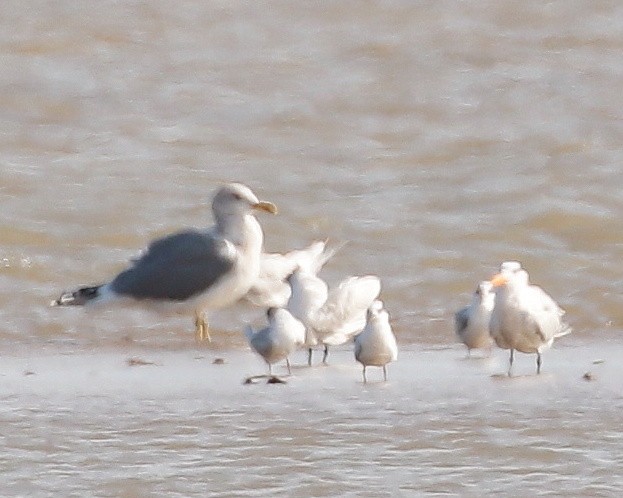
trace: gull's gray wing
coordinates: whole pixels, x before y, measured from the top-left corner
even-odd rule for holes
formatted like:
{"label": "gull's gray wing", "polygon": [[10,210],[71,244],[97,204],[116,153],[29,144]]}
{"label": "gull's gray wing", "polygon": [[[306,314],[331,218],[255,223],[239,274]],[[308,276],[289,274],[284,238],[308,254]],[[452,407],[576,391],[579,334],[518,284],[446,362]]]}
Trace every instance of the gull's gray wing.
{"label": "gull's gray wing", "polygon": [[143,256],[136,260],[132,266],[118,275],[111,283],[111,288],[115,293],[139,299],[154,299],[182,301],[198,295],[213,285],[233,267],[235,257],[226,241],[197,231],[184,231],[154,241]]}

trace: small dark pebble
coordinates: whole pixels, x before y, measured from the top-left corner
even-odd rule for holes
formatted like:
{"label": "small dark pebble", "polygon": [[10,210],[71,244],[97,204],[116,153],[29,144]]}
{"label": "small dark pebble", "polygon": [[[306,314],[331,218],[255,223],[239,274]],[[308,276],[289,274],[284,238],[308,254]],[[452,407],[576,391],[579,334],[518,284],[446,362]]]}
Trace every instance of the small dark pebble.
{"label": "small dark pebble", "polygon": [[155,365],[155,363],[141,359],[141,358],[134,357],[127,360],[128,366],[138,366],[151,365]]}
{"label": "small dark pebble", "polygon": [[591,372],[587,372],[583,375],[583,379],[587,381],[592,381],[596,380],[596,379],[595,375]]}
{"label": "small dark pebble", "polygon": [[25,371],[24,372],[24,376],[28,376],[35,375],[37,374],[33,371],[27,370]]}
{"label": "small dark pebble", "polygon": [[267,384],[285,384],[288,383],[284,380],[280,378],[275,376],[268,377]]}
{"label": "small dark pebble", "polygon": [[215,358],[212,363],[216,365],[222,365],[226,363],[224,358]]}

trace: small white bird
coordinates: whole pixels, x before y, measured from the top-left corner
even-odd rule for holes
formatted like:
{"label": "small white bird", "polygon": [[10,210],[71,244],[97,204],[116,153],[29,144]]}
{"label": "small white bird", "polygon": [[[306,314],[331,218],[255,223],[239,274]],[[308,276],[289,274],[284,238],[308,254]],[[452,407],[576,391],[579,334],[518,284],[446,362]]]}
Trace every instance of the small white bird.
{"label": "small white bird", "polygon": [[397,360],[397,355],[398,351],[396,339],[389,323],[389,317],[381,301],[377,300],[369,307],[367,314],[367,322],[363,331],[355,337],[355,359],[363,365],[363,382],[367,383],[366,372],[366,366],[377,366],[383,368],[384,380],[387,381],[387,364]]}
{"label": "small white bird", "polygon": [[471,349],[487,348],[490,353],[493,340],[489,332],[489,323],[494,304],[495,295],[492,291],[494,285],[489,281],[481,281],[473,295],[471,303],[467,306],[455,313],[455,330],[457,335],[468,349],[468,356],[471,356]]}
{"label": "small white bird", "polygon": [[339,250],[341,246],[328,248],[326,241],[315,241],[305,248],[290,251],[286,253],[262,253],[260,259],[260,271],[258,277],[245,297],[246,300],[256,306],[265,308],[272,307],[285,307],[291,295],[291,288],[286,279],[298,266],[313,275],[317,274],[329,259]]}
{"label": "small white bird", "polygon": [[491,281],[496,290],[494,307],[492,312],[490,324],[490,332],[497,345],[501,348],[510,350],[510,361],[508,375],[510,376],[514,358],[514,350],[537,354],[537,375],[541,369],[541,353],[552,345],[554,339],[565,335],[571,332],[571,328],[563,322],[562,318],[565,313],[551,297],[539,287],[529,283],[529,275],[521,266],[519,262],[511,261],[502,263],[500,271]]}
{"label": "small white bird", "polygon": [[289,375],[291,371],[288,357],[291,353],[303,344],[305,340],[305,327],[300,321],[293,317],[288,310],[281,308],[270,308],[267,310],[268,326],[256,332],[249,325],[245,329],[245,333],[250,345],[266,362],[269,368],[269,374],[272,375],[272,364],[285,359]]}
{"label": "small white bird", "polygon": [[296,318],[303,322],[307,330],[305,345],[309,350],[308,362],[311,366],[312,354],[312,347],[319,343],[324,345],[323,363],[327,363],[328,347],[343,344],[364,328],[366,323],[366,311],[378,296],[381,289],[380,280],[375,276],[351,277],[346,278],[335,288],[329,292],[327,284],[318,277],[299,268],[288,277],[292,294],[288,303],[287,307]]}

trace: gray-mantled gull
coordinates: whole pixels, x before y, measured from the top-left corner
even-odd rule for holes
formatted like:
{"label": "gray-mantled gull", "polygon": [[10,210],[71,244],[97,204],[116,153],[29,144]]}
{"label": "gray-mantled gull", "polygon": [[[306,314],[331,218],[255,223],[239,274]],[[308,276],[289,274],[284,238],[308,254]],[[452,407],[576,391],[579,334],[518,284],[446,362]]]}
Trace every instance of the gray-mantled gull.
{"label": "gray-mantled gull", "polygon": [[375,300],[367,311],[367,321],[365,327],[362,332],[355,337],[355,359],[363,365],[363,382],[367,383],[366,372],[366,366],[377,366],[383,368],[384,380],[387,381],[387,373],[386,364],[397,360],[398,349],[395,337],[389,322],[389,316],[380,300]]}
{"label": "gray-mantled gull", "polygon": [[496,290],[494,307],[492,312],[490,324],[490,332],[497,345],[501,348],[510,350],[510,360],[508,373],[510,377],[514,358],[514,350],[537,354],[537,375],[541,369],[541,353],[550,347],[555,339],[571,332],[570,327],[563,322],[562,318],[565,313],[551,297],[539,287],[529,283],[529,275],[521,266],[519,262],[511,261],[502,263],[500,271],[491,281]]}
{"label": "gray-mantled gull", "polygon": [[187,230],[156,240],[150,244],[144,254],[132,262],[131,266],[119,274],[108,283],[82,288],[62,294],[52,305],[61,306],[113,302],[155,304],[173,303],[177,307],[195,310],[196,339],[210,339],[207,325],[202,316],[203,310],[224,308],[234,303],[245,295],[259,274],[261,253],[263,245],[263,233],[260,225],[254,215],[252,210],[260,210],[276,214],[275,204],[259,200],[249,188],[241,184],[231,183],[220,188],[214,197],[212,204],[215,225],[207,230]]}
{"label": "gray-mantled gull", "polygon": [[479,284],[472,297],[471,303],[467,306],[458,311],[455,315],[455,330],[457,335],[468,349],[468,356],[471,356],[471,350],[476,348],[487,348],[490,353],[493,340],[489,332],[489,323],[494,304],[495,295],[492,291],[494,285],[489,281],[482,281]]}
{"label": "gray-mantled gull", "polygon": [[317,240],[304,249],[290,251],[284,254],[276,253],[262,253],[260,260],[260,272],[257,280],[244,298],[256,306],[265,308],[274,307],[285,307],[291,295],[291,290],[286,278],[298,267],[304,268],[306,272],[316,275],[324,265],[337,251],[339,247],[328,248],[326,242]]}
{"label": "gray-mantled gull", "polygon": [[302,321],[307,330],[306,340],[305,344],[309,350],[308,362],[311,366],[312,354],[312,346],[320,343],[324,345],[323,363],[327,363],[328,347],[343,344],[364,328],[366,323],[366,311],[379,294],[381,289],[380,280],[375,276],[351,277],[346,278],[335,288],[329,292],[326,283],[318,277],[310,274],[301,269],[297,269],[287,278],[293,292],[287,306],[295,317]]}
{"label": "gray-mantled gull", "polygon": [[272,375],[272,364],[281,361],[285,359],[289,375],[291,371],[288,357],[291,353],[303,344],[305,339],[305,327],[300,321],[293,317],[289,311],[283,308],[271,308],[267,309],[268,326],[256,332],[249,325],[245,329],[245,333],[250,345],[266,362],[269,368],[269,375]]}

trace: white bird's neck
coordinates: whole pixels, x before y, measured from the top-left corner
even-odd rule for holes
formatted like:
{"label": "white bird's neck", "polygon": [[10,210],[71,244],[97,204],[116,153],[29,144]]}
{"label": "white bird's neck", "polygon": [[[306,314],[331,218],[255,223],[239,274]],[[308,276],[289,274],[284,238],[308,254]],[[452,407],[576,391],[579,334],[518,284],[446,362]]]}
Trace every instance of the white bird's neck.
{"label": "white bird's neck", "polygon": [[232,214],[230,215],[223,215],[217,219],[217,223],[220,234],[226,239],[230,240],[233,244],[246,251],[257,252],[261,251],[263,243],[263,233],[260,225],[256,218],[251,214],[245,214],[243,217],[238,214]]}
{"label": "white bird's neck", "polygon": [[506,293],[509,294],[517,294],[528,288],[529,285],[528,282],[521,278],[516,278],[509,280],[505,287]]}
{"label": "white bird's neck", "polygon": [[379,334],[383,336],[387,336],[391,334],[391,328],[389,322],[389,318],[387,314],[383,314],[376,317],[375,322],[375,328],[379,330]]}

